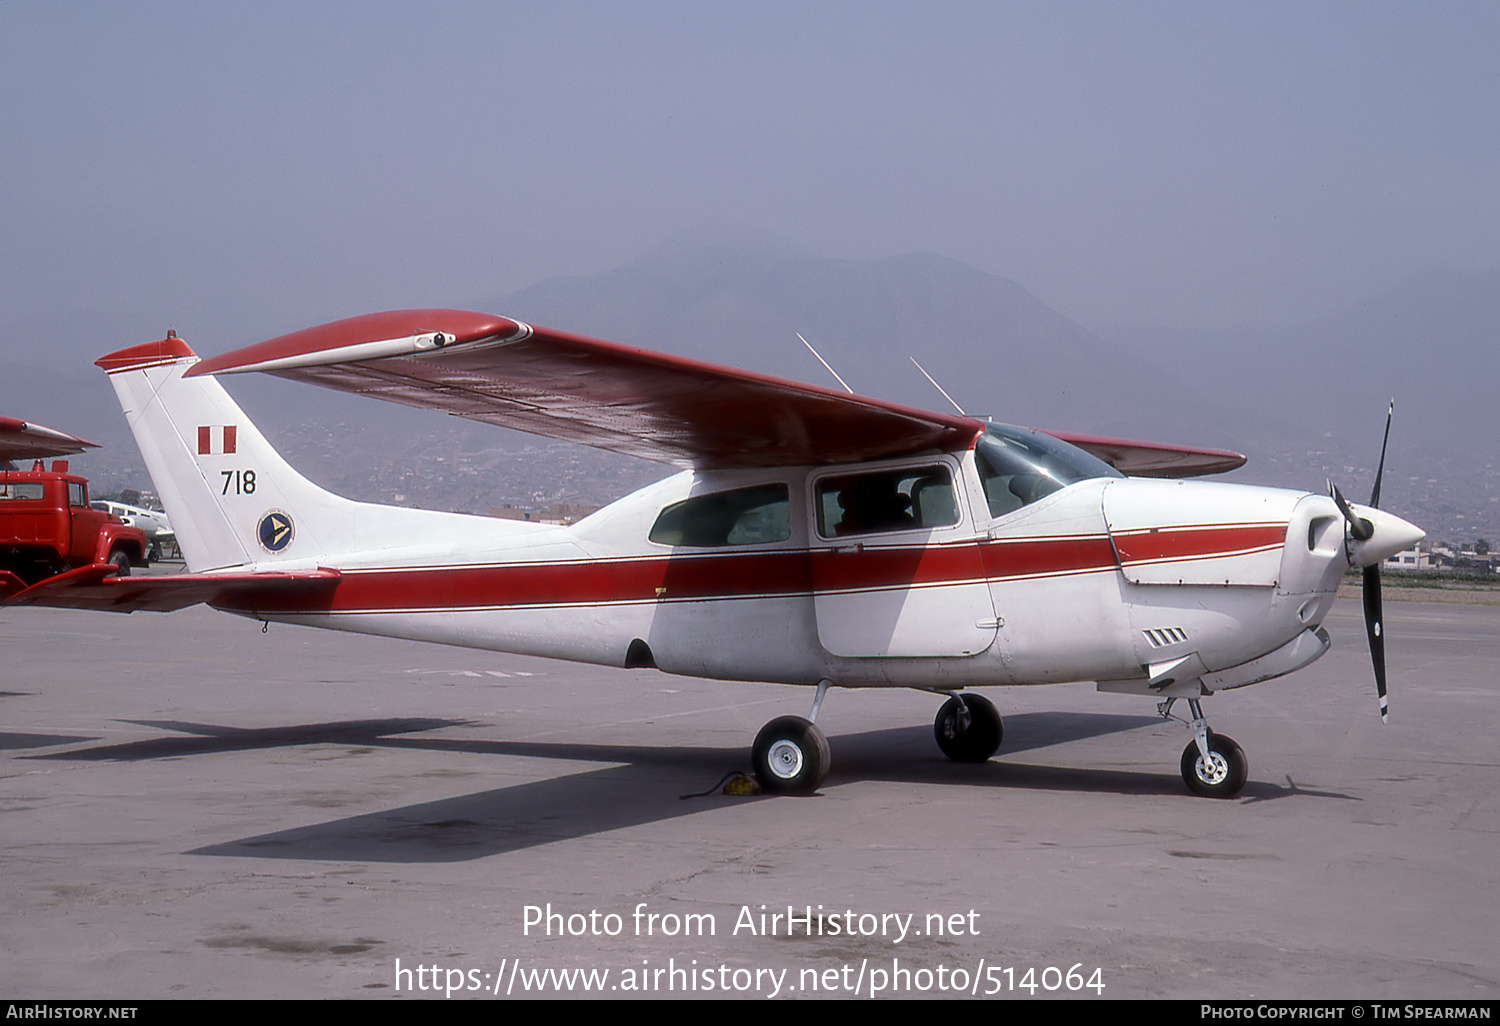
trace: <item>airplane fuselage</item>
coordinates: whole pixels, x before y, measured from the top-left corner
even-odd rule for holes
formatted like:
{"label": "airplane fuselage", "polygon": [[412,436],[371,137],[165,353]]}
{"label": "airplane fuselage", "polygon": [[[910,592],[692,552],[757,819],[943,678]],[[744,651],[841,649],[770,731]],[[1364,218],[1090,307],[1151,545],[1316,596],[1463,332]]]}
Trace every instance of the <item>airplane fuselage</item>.
{"label": "airplane fuselage", "polygon": [[[854,466],[675,474],[571,526],[548,526],[412,510],[389,511],[410,520],[410,545],[317,562],[341,571],[339,585],[309,609],[305,596],[242,612],[269,620],[611,665],[653,665],[667,672],[733,680],[940,688],[1094,680],[1111,689],[1170,694],[1173,683],[1217,673],[1224,688],[1265,678],[1264,668],[1236,675],[1234,669],[1304,639],[1272,675],[1289,672],[1322,653],[1315,634],[1342,575],[1342,522],[1330,499],[1316,494],[1218,483],[1102,477],[1080,481],[998,517],[992,516],[972,451]],[[819,519],[818,492],[826,480],[890,472],[930,473],[947,470],[954,504],[939,527],[897,524],[842,536]],[[733,494],[764,486],[786,488],[785,537],[722,544],[676,545],[650,540],[664,510],[695,497]],[[294,549],[255,568],[296,568]],[[1151,669],[1175,666],[1175,679],[1164,683]]]}

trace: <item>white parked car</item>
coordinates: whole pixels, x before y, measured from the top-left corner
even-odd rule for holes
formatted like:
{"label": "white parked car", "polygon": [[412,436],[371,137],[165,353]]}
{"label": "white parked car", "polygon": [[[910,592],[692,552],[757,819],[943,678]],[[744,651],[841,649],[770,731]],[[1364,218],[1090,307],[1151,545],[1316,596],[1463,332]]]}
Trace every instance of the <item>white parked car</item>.
{"label": "white parked car", "polygon": [[145,509],[109,500],[95,500],[90,503],[91,508],[112,514],[120,518],[125,524],[137,527],[146,535],[150,548],[148,559],[154,561],[162,559],[164,548],[176,551],[176,538],[165,512]]}

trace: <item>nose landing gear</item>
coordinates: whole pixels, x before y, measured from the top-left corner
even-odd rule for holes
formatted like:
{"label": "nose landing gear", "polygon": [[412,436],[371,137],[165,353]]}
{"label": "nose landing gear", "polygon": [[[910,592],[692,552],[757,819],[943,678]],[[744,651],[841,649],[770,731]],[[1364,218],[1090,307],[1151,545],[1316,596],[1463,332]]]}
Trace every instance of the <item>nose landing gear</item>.
{"label": "nose landing gear", "polygon": [[[1189,790],[1198,795],[1215,798],[1232,798],[1241,790],[1248,776],[1248,762],[1242,748],[1232,739],[1209,730],[1198,699],[1188,699],[1194,719],[1188,724],[1195,737],[1184,750],[1181,761],[1182,777]],[[1159,706],[1159,712],[1166,718],[1176,698],[1170,698]]]}

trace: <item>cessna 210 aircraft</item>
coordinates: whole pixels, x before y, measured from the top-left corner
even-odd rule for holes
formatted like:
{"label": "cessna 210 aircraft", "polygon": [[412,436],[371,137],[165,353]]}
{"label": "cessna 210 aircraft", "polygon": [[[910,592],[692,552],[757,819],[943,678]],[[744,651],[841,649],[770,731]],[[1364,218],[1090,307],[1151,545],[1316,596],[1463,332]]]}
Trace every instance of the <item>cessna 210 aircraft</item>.
{"label": "cessna 210 aircraft", "polygon": [[[988,761],[1002,743],[1002,720],[991,703],[966,688],[1094,680],[1100,689],[1189,703],[1192,737],[1180,761],[1187,788],[1204,796],[1234,796],[1248,775],[1240,746],[1207,728],[1200,698],[1296,671],[1329,648],[1322,623],[1347,568],[1364,567],[1372,649],[1384,713],[1378,562],[1424,537],[1419,529],[1375,506],[1356,507],[1333,495],[1181,479],[1240,466],[1237,453],[1035,431],[938,413],[532,326],[502,317],[446,309],[379,313],[319,326],[202,361],[175,335],[101,357],[178,535],[190,572],[172,577],[113,579],[105,566],[75,569],[10,597],[15,602],[118,610],[178,608],[200,602],[251,618],[679,674],[815,686],[810,715],[774,718],[753,742],[753,768],[767,791],[813,792],[829,770],[830,746],[815,721],[828,687],[913,687],[947,697],[934,722],[938,747],[956,762]],[[648,458],[685,468],[567,527],[353,502],[318,488],[289,467],[214,378],[254,370]]]}

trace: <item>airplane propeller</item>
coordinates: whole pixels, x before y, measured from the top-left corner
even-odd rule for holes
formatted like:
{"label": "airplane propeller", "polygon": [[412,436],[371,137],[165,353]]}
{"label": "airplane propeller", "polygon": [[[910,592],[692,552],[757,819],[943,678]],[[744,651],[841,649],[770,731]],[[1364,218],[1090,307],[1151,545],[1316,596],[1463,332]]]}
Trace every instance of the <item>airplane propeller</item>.
{"label": "airplane propeller", "polygon": [[[1383,609],[1381,591],[1380,559],[1363,566],[1362,596],[1365,624],[1375,678],[1382,722],[1388,722],[1388,701],[1383,626]],[[1375,535],[1375,524],[1369,519],[1358,516],[1335,484],[1330,480],[1330,494],[1347,523],[1349,536],[1356,542],[1366,542]],[[1394,406],[1393,399],[1389,408],[1380,458],[1369,504],[1370,509],[1378,509],[1385,461]]]}

